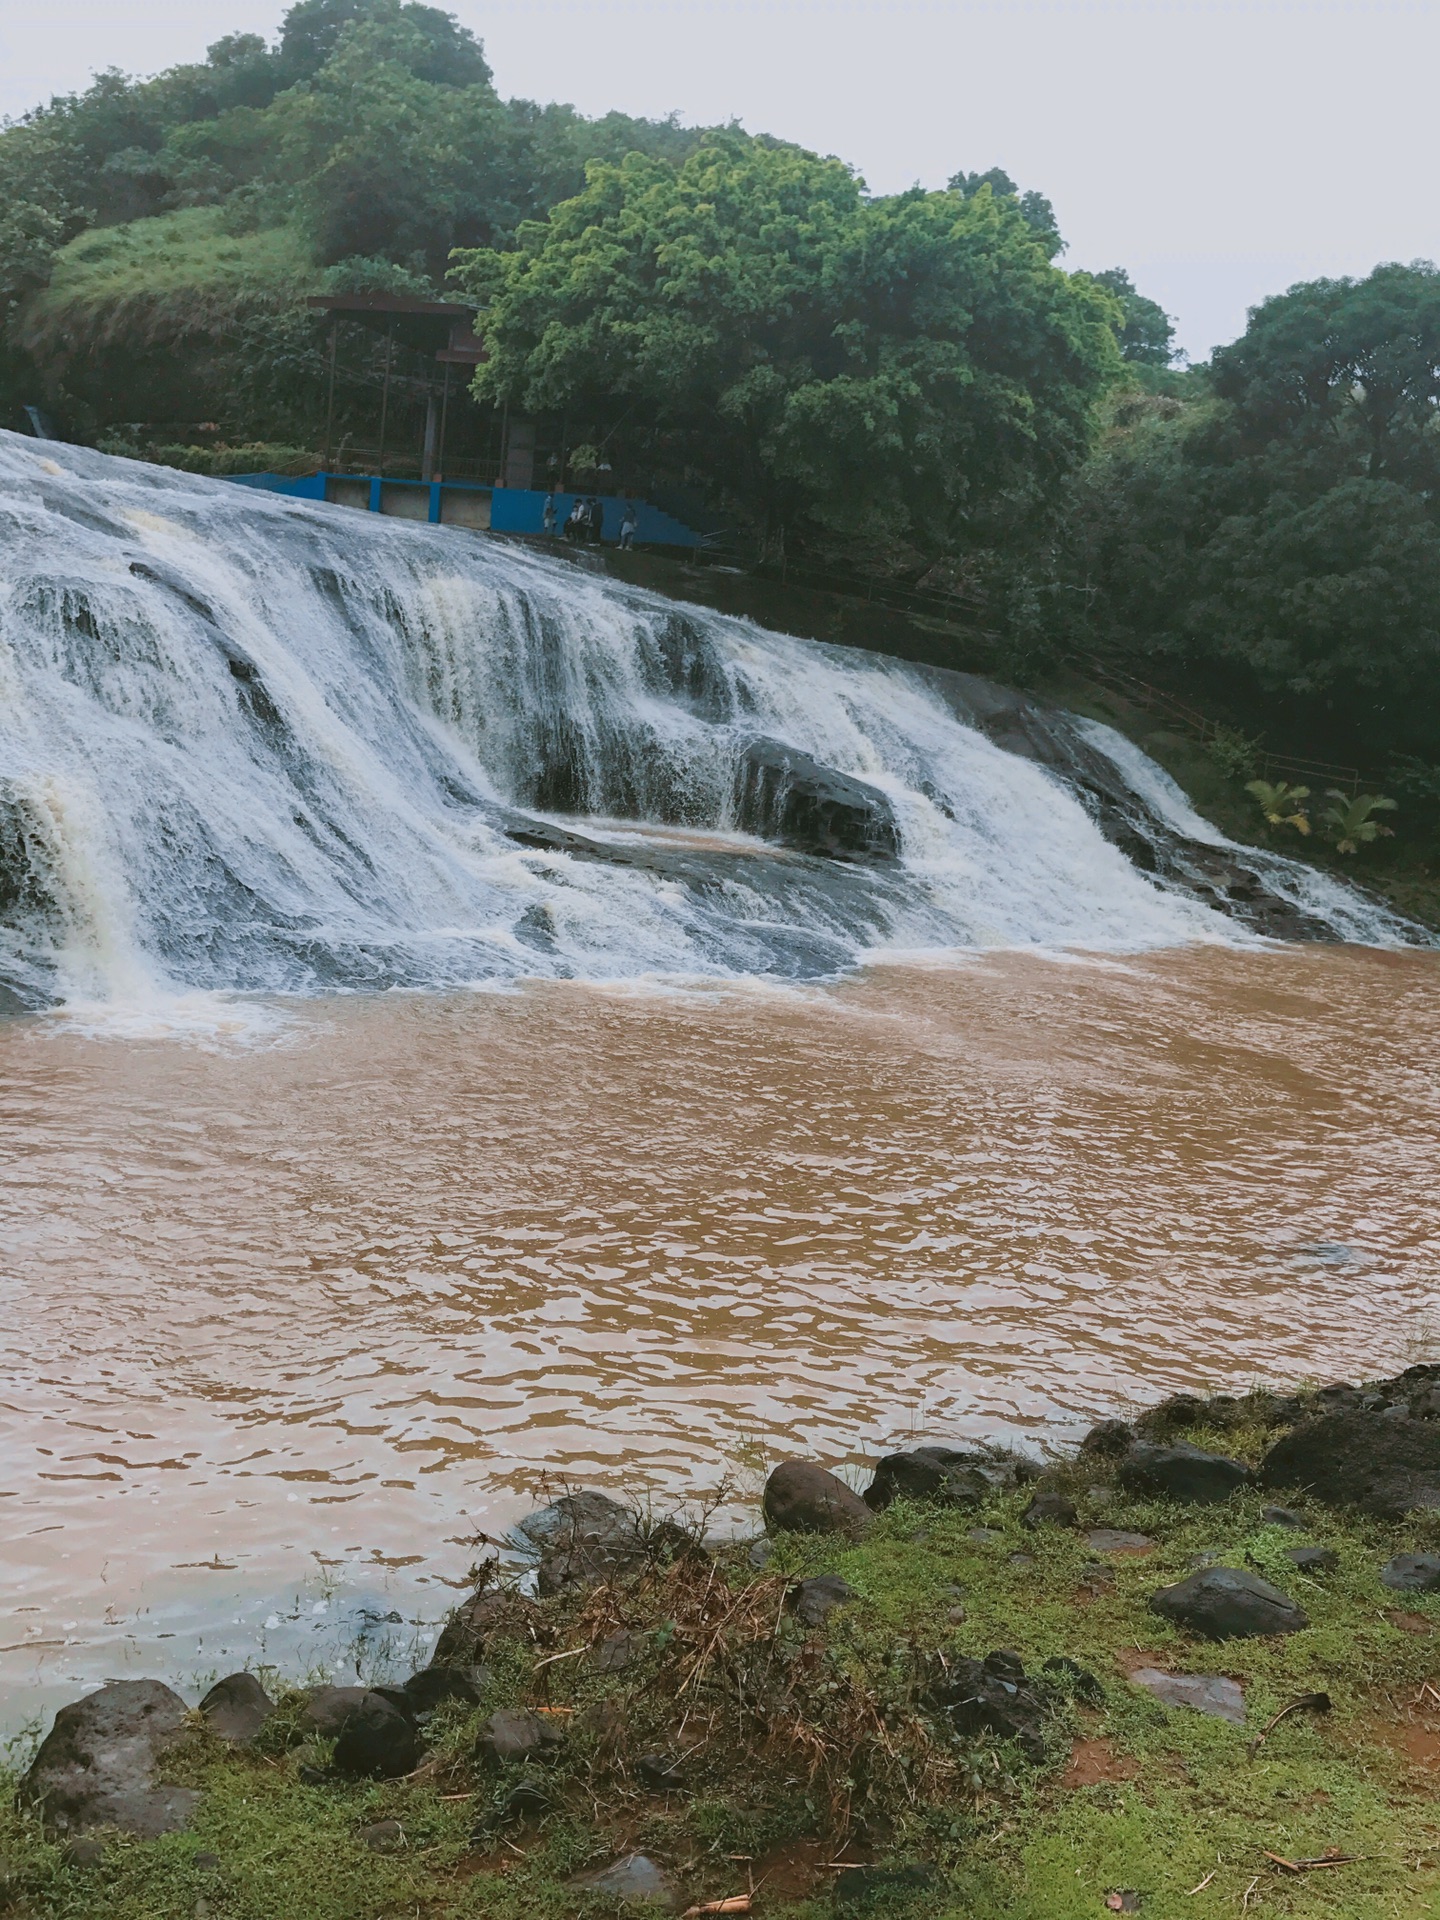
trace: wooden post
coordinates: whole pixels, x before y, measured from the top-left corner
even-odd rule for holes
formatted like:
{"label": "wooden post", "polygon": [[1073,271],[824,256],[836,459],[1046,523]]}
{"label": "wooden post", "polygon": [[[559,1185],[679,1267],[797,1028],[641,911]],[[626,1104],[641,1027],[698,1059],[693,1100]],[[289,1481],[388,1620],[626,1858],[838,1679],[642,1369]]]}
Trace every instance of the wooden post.
{"label": "wooden post", "polygon": [[388,416],[388,401],[393,353],[394,323],[392,319],[387,325],[387,348],[384,379],[382,394],[382,411],[380,429],[380,439],[377,469],[383,479]]}
{"label": "wooden post", "polygon": [[322,465],[324,471],[329,472],[332,449],[333,436],[338,325],[338,314],[332,314],[330,330],[327,417],[324,452]]}
{"label": "wooden post", "polygon": [[447,361],[444,367],[444,374],[438,450],[436,462],[436,468],[433,478],[443,482],[446,434],[448,415],[448,404],[451,367]]}

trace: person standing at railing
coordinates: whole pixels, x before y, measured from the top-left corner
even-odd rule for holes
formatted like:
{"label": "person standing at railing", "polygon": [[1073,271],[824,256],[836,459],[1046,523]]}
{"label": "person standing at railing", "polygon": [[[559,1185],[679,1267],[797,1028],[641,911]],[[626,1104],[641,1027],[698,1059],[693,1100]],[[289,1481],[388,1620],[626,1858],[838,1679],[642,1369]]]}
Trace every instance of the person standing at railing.
{"label": "person standing at railing", "polygon": [[622,550],[631,550],[638,530],[638,520],[633,502],[626,502],[619,533],[619,545]]}

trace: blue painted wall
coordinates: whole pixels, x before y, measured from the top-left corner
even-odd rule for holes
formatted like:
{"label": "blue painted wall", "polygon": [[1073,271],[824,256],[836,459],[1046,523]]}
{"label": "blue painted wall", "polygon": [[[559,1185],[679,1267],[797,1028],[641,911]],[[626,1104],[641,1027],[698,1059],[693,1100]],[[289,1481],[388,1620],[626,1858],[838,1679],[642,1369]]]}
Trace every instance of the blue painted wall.
{"label": "blue painted wall", "polygon": [[[441,492],[489,492],[491,496],[491,531],[538,536],[544,533],[544,506],[548,496],[543,490],[485,489],[466,483],[445,483],[443,487],[431,486],[430,519],[438,522]],[[634,505],[637,522],[636,544],[695,548],[701,545],[701,535],[646,501],[619,496],[602,496],[604,541],[617,544],[627,505]],[[236,483],[290,497],[324,502],[327,479],[369,480],[372,510],[378,510],[380,481],[374,476],[350,474],[320,474],[297,478],[268,473],[226,476]],[[557,539],[576,499],[593,497],[570,493],[554,494]],[[399,481],[386,481],[387,485],[424,485]]]}

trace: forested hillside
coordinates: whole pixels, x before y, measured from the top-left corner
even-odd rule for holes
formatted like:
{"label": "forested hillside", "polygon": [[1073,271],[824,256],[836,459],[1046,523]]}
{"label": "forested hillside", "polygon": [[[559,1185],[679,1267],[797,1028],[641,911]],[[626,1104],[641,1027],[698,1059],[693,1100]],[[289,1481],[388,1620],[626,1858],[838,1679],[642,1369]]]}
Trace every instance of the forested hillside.
{"label": "forested hillside", "polygon": [[[232,34],[199,63],[138,80],[114,72],[0,130],[0,420],[23,431],[34,406],[66,437],[206,471],[316,466],[325,434],[328,328],[307,295],[385,291],[468,302],[489,355],[451,417],[452,454],[487,479],[485,424],[523,415],[541,421],[542,477],[687,502],[747,560],[944,593],[954,618],[990,635],[1015,678],[1042,674],[1069,659],[1109,660],[1183,695],[1226,723],[1222,760],[1239,797],[1268,750],[1358,765],[1403,802],[1394,824],[1410,843],[1440,805],[1440,427],[1440,275],[1425,261],[1278,293],[1206,367],[1176,367],[1170,321],[1123,270],[1070,272],[1050,201],[1000,172],[957,172],[943,191],[873,197],[850,167],[771,137],[502,98],[478,41],[443,10],[408,0],[298,0],[275,43]],[[342,330],[336,374],[335,457],[373,463],[384,348],[377,335]],[[1281,840],[1320,825],[1320,792],[1250,811]],[[396,356],[390,413],[436,377]],[[391,464],[419,459],[392,423]]]}

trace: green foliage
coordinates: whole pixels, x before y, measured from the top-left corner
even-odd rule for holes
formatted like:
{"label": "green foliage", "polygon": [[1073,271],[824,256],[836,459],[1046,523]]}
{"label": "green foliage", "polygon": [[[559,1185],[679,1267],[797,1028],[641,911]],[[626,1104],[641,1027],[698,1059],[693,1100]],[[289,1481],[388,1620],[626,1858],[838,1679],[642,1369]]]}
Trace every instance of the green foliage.
{"label": "green foliage", "polygon": [[1092,276],[1096,284],[1115,296],[1122,309],[1123,322],[1118,335],[1122,358],[1128,363],[1160,368],[1170,367],[1177,358],[1174,342],[1174,323],[1159,305],[1137,291],[1128,273],[1123,268],[1115,267]]}
{"label": "green foliage", "polygon": [[1402,752],[1434,759],[1440,751],[1440,710],[1432,696],[1440,661],[1440,438],[1433,429],[1440,384],[1440,272],[1422,264],[1381,267],[1364,281],[1325,281],[1298,287],[1256,309],[1243,340],[1217,353],[1205,395],[1117,402],[1112,430],[1071,496],[1069,577],[1087,582],[1085,633],[1140,656],[1166,659],[1287,739],[1327,758],[1362,761]]}
{"label": "green foliage", "polygon": [[1255,797],[1268,824],[1272,826],[1288,825],[1307,836],[1311,830],[1311,823],[1304,806],[1310,795],[1309,786],[1291,785],[1285,782],[1271,783],[1257,779],[1247,783],[1246,790]]}
{"label": "green foliage", "polygon": [[930,553],[1023,540],[1040,522],[1060,482],[1086,453],[1092,401],[1116,365],[1105,298],[1056,270],[1017,205],[984,187],[972,197],[919,192],[868,202],[848,168],[775,141],[717,134],[680,164],[633,154],[618,165],[592,164],[583,193],[519,232],[516,251],[462,254],[455,277],[477,302],[489,354],[475,381],[480,397],[611,425],[610,445],[653,463],[664,457],[776,533],[805,522],[843,535],[884,535]]}
{"label": "green foliage", "polygon": [[1379,812],[1396,810],[1398,803],[1391,797],[1364,793],[1353,796],[1332,787],[1327,793],[1333,804],[1321,813],[1321,820],[1336,851],[1342,854],[1353,854],[1363,845],[1393,834],[1393,830],[1373,817]]}
{"label": "green foliage", "polygon": [[1228,726],[1217,726],[1206,741],[1206,750],[1213,761],[1228,778],[1243,781],[1247,775],[1253,775],[1259,758],[1260,742],[1240,729]]}

